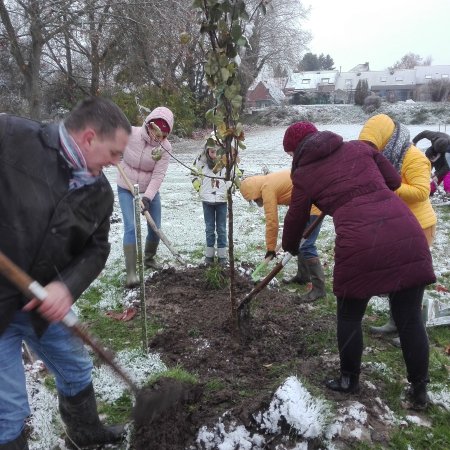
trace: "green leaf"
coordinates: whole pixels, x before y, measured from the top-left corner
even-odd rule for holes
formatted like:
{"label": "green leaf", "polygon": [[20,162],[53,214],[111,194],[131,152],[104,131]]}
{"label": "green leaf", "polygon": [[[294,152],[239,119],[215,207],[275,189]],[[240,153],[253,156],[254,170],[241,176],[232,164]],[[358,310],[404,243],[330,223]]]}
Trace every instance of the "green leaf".
{"label": "green leaf", "polygon": [[223,82],[226,82],[230,76],[230,72],[225,68],[221,68],[221,70],[220,70]]}
{"label": "green leaf", "polygon": [[239,148],[244,149],[246,149],[246,144],[243,143],[245,142],[239,141],[238,140],[238,144]]}
{"label": "green leaf", "polygon": [[248,41],[246,37],[244,36],[243,36],[239,38],[236,43],[238,46],[245,47],[243,46],[248,47]]}
{"label": "green leaf", "polygon": [[235,42],[238,42],[242,36],[242,31],[241,27],[238,23],[234,23],[232,27],[231,34],[232,37]]}
{"label": "green leaf", "polygon": [[237,95],[231,100],[231,104],[233,108],[237,110],[241,108],[242,102],[242,97],[241,95]]}
{"label": "green leaf", "polygon": [[224,94],[227,99],[231,101],[239,92],[239,88],[234,84],[230,85],[232,86],[227,86],[225,90]]}

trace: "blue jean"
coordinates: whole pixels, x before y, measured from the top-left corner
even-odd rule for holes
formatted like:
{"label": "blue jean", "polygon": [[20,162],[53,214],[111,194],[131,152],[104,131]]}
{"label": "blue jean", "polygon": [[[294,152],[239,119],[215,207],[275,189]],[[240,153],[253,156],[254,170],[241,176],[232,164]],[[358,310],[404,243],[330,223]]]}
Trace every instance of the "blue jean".
{"label": "blue jean", "polygon": [[[319,234],[321,227],[322,223],[320,223],[313,231],[300,247],[299,250],[304,259],[309,259],[313,258],[318,257],[317,249],[315,243]],[[307,223],[306,229],[319,217],[316,215],[311,215]]]}
{"label": "blue jean", "polygon": [[25,420],[30,413],[26,387],[26,382],[22,360],[22,341],[26,342],[30,348],[54,375],[57,389],[65,396],[74,396],[87,387],[92,380],[91,376],[93,365],[88,353],[81,340],[73,335],[71,331],[60,323],[51,324],[40,339],[36,336],[30,320],[30,314],[21,311],[17,311],[12,321],[0,338],[0,445],[9,442],[17,438],[21,434]]}
{"label": "blue jean", "polygon": [[[132,193],[128,190],[118,186],[118,196],[123,218],[124,230],[123,245],[133,244],[136,243],[135,224],[135,213],[133,197]],[[159,191],[155,196],[150,205],[150,214],[159,229],[161,226],[161,203]],[[146,240],[152,242],[159,242],[159,238],[147,222],[147,236]]]}
{"label": "blue jean", "polygon": [[227,244],[226,226],[227,210],[227,203],[212,203],[202,202],[204,215],[207,247],[215,247],[216,239],[216,231],[217,233],[217,248],[225,248]]}

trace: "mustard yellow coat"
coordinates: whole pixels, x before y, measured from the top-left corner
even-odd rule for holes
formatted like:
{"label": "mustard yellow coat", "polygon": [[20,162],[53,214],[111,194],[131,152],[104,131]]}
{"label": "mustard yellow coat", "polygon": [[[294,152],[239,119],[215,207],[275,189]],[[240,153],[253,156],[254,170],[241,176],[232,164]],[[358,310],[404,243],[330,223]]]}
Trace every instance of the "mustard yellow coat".
{"label": "mustard yellow coat", "polygon": [[[266,247],[267,251],[274,251],[276,247],[279,227],[278,209],[278,205],[290,205],[293,185],[290,175],[290,169],[287,169],[265,175],[258,175],[246,178],[241,182],[240,191],[244,198],[248,201],[253,200],[262,199],[266,222]],[[319,215],[320,211],[313,205],[310,214],[315,215]]]}
{"label": "mustard yellow coat", "polygon": [[[437,218],[432,206],[429,198],[430,190],[431,166],[430,162],[423,152],[413,145],[406,150],[401,169],[400,176],[401,174],[402,184],[395,192],[407,205],[420,223],[422,229],[426,229],[436,224]],[[393,134],[395,127],[393,120],[388,116],[384,114],[380,114],[370,118],[363,127],[358,139],[370,142],[375,145],[378,150],[383,151],[383,150]]]}

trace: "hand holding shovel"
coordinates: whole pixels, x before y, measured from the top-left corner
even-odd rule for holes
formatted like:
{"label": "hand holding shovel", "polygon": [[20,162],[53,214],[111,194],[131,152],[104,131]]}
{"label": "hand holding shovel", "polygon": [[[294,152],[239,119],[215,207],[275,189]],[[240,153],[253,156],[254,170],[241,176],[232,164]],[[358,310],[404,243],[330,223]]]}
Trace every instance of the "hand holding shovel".
{"label": "hand holding shovel", "polygon": [[[276,264],[270,273],[249,293],[244,297],[238,305],[237,309],[241,318],[248,316],[248,305],[252,298],[256,296],[263,288],[267,286],[272,279],[280,272],[293,256],[289,252],[284,256],[283,260]],[[317,218],[309,227],[304,233],[301,241],[300,246],[310,235],[317,226],[324,220],[325,214],[322,212]]]}
{"label": "hand holding shovel", "polygon": [[[173,247],[161,229],[159,229],[150,214],[145,208],[144,203],[140,199],[140,205],[144,215],[151,228],[166,246],[169,250],[181,264],[185,264],[184,260],[181,256]],[[119,171],[122,177],[125,181],[131,193],[135,192],[133,186],[120,165],[121,164],[117,164],[117,168]]]}
{"label": "hand holding shovel", "polygon": [[[270,255],[264,259],[254,270],[251,275],[252,281],[256,282],[260,280],[260,275],[265,272],[267,268],[269,263],[274,257],[273,255]],[[274,253],[276,254],[281,248],[281,243],[279,243],[276,247]]]}
{"label": "hand holding shovel", "polygon": [[[137,421],[152,419],[161,414],[178,402],[183,401],[183,393],[181,389],[175,390],[171,387],[155,392],[146,388],[140,389],[119,364],[114,360],[114,354],[105,348],[103,344],[99,342],[89,334],[84,325],[80,323],[76,315],[71,310],[62,318],[62,323],[91,348],[128,386],[136,398],[136,402],[133,413],[133,417]],[[9,259],[4,253],[0,251],[0,273],[7,279],[30,300],[35,299],[43,302],[49,293],[43,286],[33,279]]]}

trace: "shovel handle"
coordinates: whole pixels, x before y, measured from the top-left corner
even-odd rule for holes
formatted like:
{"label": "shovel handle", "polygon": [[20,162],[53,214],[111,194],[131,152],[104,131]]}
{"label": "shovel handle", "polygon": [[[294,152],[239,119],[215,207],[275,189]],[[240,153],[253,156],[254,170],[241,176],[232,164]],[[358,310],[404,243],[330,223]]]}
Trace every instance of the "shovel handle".
{"label": "shovel handle", "polygon": [[[186,263],[179,253],[175,250],[161,229],[157,227],[157,226],[153,219],[148,211],[144,211],[144,215],[151,228],[166,246],[175,258],[182,264],[186,264]],[[131,182],[120,165],[121,164],[117,164],[116,166],[120,174],[127,185],[131,193],[135,192],[133,186]],[[141,199],[139,199],[139,204],[142,210],[145,207]]]}
{"label": "shovel handle", "polygon": [[[4,253],[0,251],[0,272],[11,282],[30,300],[35,298],[41,301],[44,301],[48,295],[47,291],[41,284],[34,280],[7,257]],[[78,323],[78,317],[70,310],[61,321],[67,326],[72,327]]]}
{"label": "shovel handle", "polygon": [[[114,355],[98,342],[90,335],[79,321],[76,315],[70,310],[62,320],[62,323],[69,328],[88,345],[93,349],[96,354],[118,374],[131,389],[134,393],[138,393],[138,388],[135,384],[118,364],[114,360]],[[48,295],[47,290],[39,283],[33,279],[12,261],[0,250],[0,273],[13,284],[30,300],[35,298],[43,302]]]}
{"label": "shovel handle", "polygon": [[[241,300],[237,307],[238,311],[243,309],[251,300],[257,294],[282,270],[287,263],[293,256],[293,255],[287,252],[282,261],[275,265],[271,272]],[[309,237],[312,232],[323,220],[326,214],[322,212],[321,213],[303,234],[301,242],[302,243]]]}

